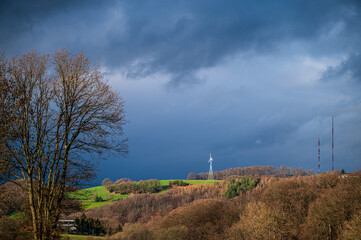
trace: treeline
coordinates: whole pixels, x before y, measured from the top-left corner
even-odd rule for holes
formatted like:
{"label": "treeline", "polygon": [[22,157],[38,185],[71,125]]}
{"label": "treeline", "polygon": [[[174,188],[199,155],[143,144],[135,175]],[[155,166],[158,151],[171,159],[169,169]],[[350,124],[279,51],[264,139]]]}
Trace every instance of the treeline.
{"label": "treeline", "polygon": [[255,188],[258,183],[259,180],[255,180],[252,178],[243,178],[243,177],[239,179],[232,179],[226,180],[229,182],[227,188],[227,189],[223,195],[226,199],[230,199],[236,197],[237,195],[238,197],[241,192],[245,193],[245,192],[254,188]]}
{"label": "treeline", "polygon": [[166,192],[166,194],[174,196],[180,196],[189,197],[194,200],[208,198],[213,198],[230,199],[243,194],[257,186],[263,186],[261,179],[257,179],[250,177],[231,176],[231,177],[227,179],[222,181],[209,184],[190,185],[186,187],[180,188],[171,189]]}
{"label": "treeline", "polygon": [[[294,176],[309,176],[314,174],[314,170],[305,170],[302,168],[298,168],[282,166],[278,168],[273,166],[253,166],[251,167],[242,167],[232,168],[220,171],[216,171],[212,174],[214,174],[214,179],[221,180],[225,179],[230,176],[236,175],[237,176],[253,176],[257,177],[266,176],[287,177]],[[198,173],[190,172],[187,177],[188,180],[206,180],[208,177],[208,173]]]}
{"label": "treeline", "polygon": [[190,185],[182,180],[170,180],[168,184],[168,187],[171,188],[174,186],[186,186]]}
{"label": "treeline", "polygon": [[125,194],[129,194],[134,193],[132,194],[151,193],[156,193],[162,191],[162,186],[159,180],[145,180],[147,181],[131,182],[132,181],[126,182],[122,182],[115,184],[108,184],[107,183],[106,188],[110,193]]}
{"label": "treeline", "polygon": [[[9,240],[13,239],[16,240],[22,240],[33,239],[32,232],[32,225],[28,199],[26,191],[23,186],[24,182],[19,180],[15,182],[8,182],[4,184],[0,185],[0,239]],[[79,201],[71,198],[65,197],[61,203],[61,211],[63,215],[68,215],[80,211],[82,207]],[[54,234],[54,239],[59,236]]]}
{"label": "treeline", "polygon": [[247,177],[232,178],[211,184],[195,185],[174,188],[162,194],[156,195],[136,195],[110,205],[87,210],[86,215],[93,218],[98,218],[113,229],[122,229],[110,238],[114,240],[143,239],[147,240],[164,239],[237,239],[241,240],[266,239],[324,239],[337,240],[358,239],[361,234],[361,171],[352,174],[326,173],[317,175],[282,178],[272,176],[259,178]]}
{"label": "treeline", "polygon": [[82,235],[96,235],[94,236],[104,235],[106,232],[106,230],[102,223],[101,223],[99,219],[95,219],[87,217],[86,216],[85,214],[82,214],[81,217],[75,219],[76,229],[76,233]]}

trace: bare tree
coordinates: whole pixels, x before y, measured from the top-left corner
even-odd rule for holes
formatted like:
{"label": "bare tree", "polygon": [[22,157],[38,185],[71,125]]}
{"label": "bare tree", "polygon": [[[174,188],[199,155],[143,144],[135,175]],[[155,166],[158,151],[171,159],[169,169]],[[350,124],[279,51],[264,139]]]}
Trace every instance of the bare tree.
{"label": "bare tree", "polygon": [[14,92],[15,88],[13,80],[10,76],[10,66],[9,61],[5,54],[5,52],[1,52],[0,55],[0,174],[1,178],[0,179],[1,183],[3,183],[4,179],[7,179],[9,174],[7,174],[13,170],[10,162],[5,160],[9,155],[7,150],[5,146],[6,139],[10,139],[8,138],[17,134],[14,132],[10,135],[10,125],[15,122],[14,112],[13,110],[17,101]]}
{"label": "bare tree", "polygon": [[91,64],[88,58],[82,53],[73,55],[66,50],[59,50],[52,57],[33,51],[14,58],[9,61],[2,57],[7,70],[1,76],[12,88],[10,99],[14,102],[9,109],[10,113],[4,112],[0,114],[14,118],[12,122],[6,121],[6,130],[0,131],[0,139],[8,154],[2,161],[0,165],[5,166],[12,170],[10,175],[14,179],[23,179],[27,190],[33,226],[34,239],[45,239],[54,238],[57,221],[61,213],[61,207],[67,187],[79,183],[92,176],[92,168],[89,158],[95,154],[100,154],[106,152],[113,152],[125,155],[127,153],[126,140],[123,136],[124,116],[123,101],[116,92],[111,89],[108,83],[104,80],[98,64]]}

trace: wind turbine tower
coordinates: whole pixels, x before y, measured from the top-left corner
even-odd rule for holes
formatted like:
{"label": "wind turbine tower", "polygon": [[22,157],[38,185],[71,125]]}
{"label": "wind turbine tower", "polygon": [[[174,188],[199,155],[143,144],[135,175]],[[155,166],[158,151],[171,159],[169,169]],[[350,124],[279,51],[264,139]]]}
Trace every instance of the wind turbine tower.
{"label": "wind turbine tower", "polygon": [[210,158],[208,162],[210,163],[210,167],[209,171],[208,180],[213,180],[214,178],[212,166],[213,158],[212,159],[211,155],[210,153]]}

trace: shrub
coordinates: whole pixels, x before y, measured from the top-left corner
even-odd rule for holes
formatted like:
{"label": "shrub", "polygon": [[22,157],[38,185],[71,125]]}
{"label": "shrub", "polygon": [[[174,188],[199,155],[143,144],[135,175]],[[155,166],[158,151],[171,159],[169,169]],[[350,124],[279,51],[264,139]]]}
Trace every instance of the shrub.
{"label": "shrub", "polygon": [[227,189],[224,194],[224,197],[227,199],[233,198],[237,196],[242,192],[245,192],[257,186],[257,183],[260,181],[257,181],[252,178],[246,178],[242,177],[242,178],[235,179],[231,179],[227,180],[226,185],[227,183]]}
{"label": "shrub", "polygon": [[[337,239],[340,235],[346,221],[350,219],[356,213],[361,210],[361,190],[360,179],[353,179],[351,180],[347,180],[338,184],[337,187],[325,190],[320,197],[310,204],[308,215],[306,221],[304,234],[306,239]],[[358,186],[354,184],[353,180],[358,180]]]}
{"label": "shrub", "polygon": [[336,172],[332,172],[332,173],[327,172],[325,173],[321,173],[318,177],[317,175],[317,180],[316,185],[320,188],[326,189],[335,187],[338,183],[340,179],[339,176],[340,175]]}
{"label": "shrub", "polygon": [[283,223],[278,226],[277,230],[283,239],[291,239],[298,238],[302,230],[300,225],[304,222],[308,212],[308,208],[311,202],[315,200],[317,196],[316,193],[316,189],[312,183],[307,184],[298,178],[292,177],[294,178],[282,179],[274,183],[265,190],[263,196],[262,201],[268,205],[272,213],[278,213],[272,215],[275,222],[279,223]]}
{"label": "shrub", "polygon": [[118,236],[122,237],[117,239],[121,240],[152,240],[154,239],[152,234],[148,228],[143,224],[136,223],[132,224],[125,224],[124,228],[123,229],[123,233]]}
{"label": "shrub", "polygon": [[341,239],[346,240],[352,240],[361,239],[361,211],[358,211],[358,213],[354,214],[352,218],[348,221],[345,224],[341,237]]}
{"label": "shrub", "polygon": [[105,200],[100,196],[98,196],[96,192],[93,194],[93,201],[96,202],[102,202]]}
{"label": "shrub", "polygon": [[247,239],[261,240],[266,239],[292,239],[283,237],[280,231],[280,225],[282,224],[277,222],[275,217],[277,213],[271,209],[265,204],[261,202],[250,202],[246,208],[245,214],[241,216],[241,219],[239,223],[240,227],[238,235],[244,235],[248,237]]}
{"label": "shrub", "polygon": [[102,186],[106,186],[112,184],[112,182],[109,178],[105,178],[102,182]]}
{"label": "shrub", "polygon": [[191,172],[187,175],[187,179],[189,180],[193,180],[196,179],[196,173],[192,172]]}
{"label": "shrub", "polygon": [[30,239],[31,237],[31,230],[30,223],[24,218],[20,218],[14,219],[5,216],[5,217],[0,218],[0,239],[6,239],[23,240]]}
{"label": "shrub", "polygon": [[173,180],[172,182],[171,180],[169,186],[175,185],[176,186],[186,186],[190,185],[182,180]]}
{"label": "shrub", "polygon": [[98,236],[101,234],[106,234],[104,226],[102,225],[99,219],[88,218],[85,214],[82,214],[80,218],[76,218],[75,221],[77,228],[77,230],[78,234],[85,235],[94,235]]}
{"label": "shrub", "polygon": [[130,182],[134,182],[134,181],[128,178],[120,178],[122,179],[118,179],[118,180],[113,183],[115,184],[123,183]]}
{"label": "shrub", "polygon": [[[212,199],[204,199],[202,200],[198,200],[185,207],[181,207],[173,211],[166,216],[165,217],[160,224],[161,228],[165,229],[173,227],[178,227],[178,231],[182,225],[187,228],[187,237],[182,239],[210,239],[210,238],[221,234],[234,223],[239,219],[238,214],[230,205],[229,203],[223,201]],[[182,234],[186,234],[183,227]]]}
{"label": "shrub", "polygon": [[167,228],[162,228],[154,232],[155,239],[160,240],[180,240],[187,239],[188,234],[188,230],[186,226],[181,225],[175,226]]}
{"label": "shrub", "polygon": [[159,192],[163,189],[159,180],[145,180],[147,181],[131,182],[124,182],[116,184],[109,185],[106,187],[109,192],[113,192],[119,194],[128,194],[135,193],[133,194],[146,193],[154,193]]}

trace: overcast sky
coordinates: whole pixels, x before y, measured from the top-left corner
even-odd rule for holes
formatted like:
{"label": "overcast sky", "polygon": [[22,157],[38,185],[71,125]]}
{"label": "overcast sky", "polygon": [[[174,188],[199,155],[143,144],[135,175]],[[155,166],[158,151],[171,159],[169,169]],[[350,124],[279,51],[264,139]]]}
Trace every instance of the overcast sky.
{"label": "overcast sky", "polygon": [[321,171],[331,170],[331,117],[335,116],[335,168],[353,171],[361,167],[361,1],[342,0],[292,1],[287,0],[239,1],[192,0],[112,1],[27,1],[0,1],[0,47],[5,48],[9,55],[21,54],[26,50],[36,49],[51,53],[60,48],[66,48],[73,52],[84,51],[91,59],[100,61],[105,76],[126,101],[127,125],[124,132],[129,139],[129,155],[126,159],[111,157],[99,164],[98,182],[107,176],[114,180],[127,176],[135,180],[153,178],[185,178],[189,172],[207,172],[209,153],[213,153],[213,170],[259,165],[300,167],[317,170],[317,138],[321,137]]}

